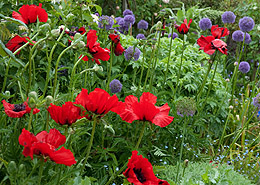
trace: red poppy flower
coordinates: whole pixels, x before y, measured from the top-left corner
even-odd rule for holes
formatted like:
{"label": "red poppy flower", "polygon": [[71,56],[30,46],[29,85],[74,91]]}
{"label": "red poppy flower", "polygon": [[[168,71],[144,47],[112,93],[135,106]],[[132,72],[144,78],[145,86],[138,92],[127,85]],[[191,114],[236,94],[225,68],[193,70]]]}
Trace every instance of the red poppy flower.
{"label": "red poppy flower", "polygon": [[204,37],[203,35],[197,40],[197,44],[200,46],[200,50],[202,50],[206,53],[210,55],[212,55],[215,51],[217,49],[222,53],[226,55],[227,55],[227,51],[228,51],[226,47],[227,47],[227,44],[223,41],[219,39],[215,39],[215,37],[214,36],[210,36]]}
{"label": "red poppy flower", "polygon": [[59,132],[58,130],[54,129],[50,129],[49,133],[48,134],[45,130],[39,133],[35,136],[31,133],[25,129],[23,129],[21,134],[19,137],[19,144],[23,146],[24,146],[23,154],[25,157],[30,156],[33,161],[33,155],[42,155],[46,162],[48,158],[58,164],[63,164],[69,166],[70,166],[77,163],[76,162],[73,153],[69,150],[62,147],[58,150],[56,149],[66,142],[66,137]]}
{"label": "red poppy flower", "polygon": [[123,174],[127,179],[129,182],[134,184],[135,185],[169,185],[169,183],[168,182],[157,178],[154,173],[153,171],[153,167],[149,161],[141,155],[138,156],[138,151],[134,150],[136,151],[132,151],[132,155],[131,157],[128,161],[127,167],[128,167],[124,173],[123,171]]}
{"label": "red poppy flower", "polygon": [[122,55],[125,50],[122,46],[120,42],[120,36],[116,34],[110,34],[109,37],[113,42],[114,48],[114,52],[116,56]]}
{"label": "red poppy flower", "polygon": [[[30,113],[31,109],[28,105],[27,101],[21,104],[12,104],[8,103],[4,100],[2,100],[3,105],[5,110],[5,112],[9,117],[16,118],[21,118],[24,114],[29,113]],[[36,108],[34,109],[33,110],[33,114],[35,114],[39,112],[40,110]]]}
{"label": "red poppy flower", "polygon": [[82,89],[82,90],[78,95],[76,98],[75,104],[79,104],[83,106],[86,110],[95,114],[103,115],[108,113],[110,111],[120,114],[123,107],[124,107],[123,103],[118,101],[118,99],[116,95],[110,96],[106,91],[102,89],[96,88],[96,89],[88,94],[88,90],[86,89]]}
{"label": "red poppy flower", "polygon": [[[31,40],[30,39],[29,37],[21,37],[18,35],[17,35],[10,40],[8,42],[5,46],[11,51],[14,53],[14,52],[26,43],[28,42],[27,39]],[[17,54],[21,53],[20,52],[20,51],[16,53]],[[34,44],[28,43],[31,45],[32,45]]]}
{"label": "red poppy flower", "polygon": [[53,104],[48,108],[48,112],[49,112],[52,119],[57,123],[61,125],[65,125],[66,124],[70,126],[71,125],[77,121],[79,119],[83,117],[79,114],[81,114],[81,110],[79,107],[73,106],[75,105],[71,102],[65,102],[61,107]]}
{"label": "red poppy flower", "polygon": [[42,5],[43,4],[39,3],[39,6],[33,5],[23,5],[19,10],[20,14],[14,11],[13,10],[12,17],[21,21],[25,23],[26,24],[35,23],[37,20],[37,16],[39,20],[39,22],[47,22],[48,18],[48,15],[44,9],[42,9]]}
{"label": "red poppy flower", "polygon": [[81,27],[76,31],[82,35],[86,32],[86,31],[85,27]]}
{"label": "red poppy flower", "polygon": [[160,107],[155,106],[156,101],[157,97],[152,94],[148,92],[144,92],[140,98],[140,102],[138,102],[138,98],[132,95],[127,96],[125,99],[125,109],[121,112],[120,117],[125,121],[131,124],[134,120],[138,120],[149,121],[154,124],[161,127],[164,127],[168,125],[173,121],[174,117],[168,115],[169,113],[170,108],[167,103]]}
{"label": "red poppy flower", "polygon": [[226,28],[222,27],[218,27],[218,25],[213,25],[211,28],[212,37],[213,35],[215,39],[221,39],[219,38],[224,37],[228,35],[229,35],[229,30]]}
{"label": "red poppy flower", "polygon": [[175,25],[175,27],[180,34],[187,34],[189,30],[191,22],[192,22],[192,19],[190,19],[188,25],[187,23],[187,19],[185,19],[184,22],[185,23],[183,23],[179,26],[180,25]]}
{"label": "red poppy flower", "polygon": [[[90,30],[87,34],[87,42],[86,47],[88,48],[88,52],[92,55],[93,58],[92,61],[95,60],[95,61],[98,65],[101,64],[99,60],[99,59],[103,61],[108,61],[110,57],[110,50],[106,48],[104,49],[100,47],[100,43],[96,42],[98,37],[97,38],[96,31],[97,30]],[[88,62],[88,57],[86,56],[85,56],[81,59]]]}

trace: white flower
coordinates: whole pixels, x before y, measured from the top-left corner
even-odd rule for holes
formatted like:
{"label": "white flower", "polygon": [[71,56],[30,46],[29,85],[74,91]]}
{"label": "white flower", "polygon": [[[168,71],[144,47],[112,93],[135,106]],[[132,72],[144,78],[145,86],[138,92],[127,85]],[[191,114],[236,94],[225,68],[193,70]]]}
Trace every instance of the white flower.
{"label": "white flower", "polygon": [[97,15],[93,14],[91,14],[92,17],[94,22],[98,24],[99,18]]}
{"label": "white flower", "polygon": [[165,3],[168,4],[169,2],[169,0],[161,0]]}

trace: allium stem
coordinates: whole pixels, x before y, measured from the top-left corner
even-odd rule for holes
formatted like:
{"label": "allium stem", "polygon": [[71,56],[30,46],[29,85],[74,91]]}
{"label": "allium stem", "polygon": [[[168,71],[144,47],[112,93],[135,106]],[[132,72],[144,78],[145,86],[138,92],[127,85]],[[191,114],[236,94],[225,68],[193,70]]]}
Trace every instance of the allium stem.
{"label": "allium stem", "polygon": [[31,108],[29,120],[28,127],[28,129],[26,129],[30,132],[32,122],[33,114],[33,108]]}
{"label": "allium stem", "polygon": [[[164,89],[166,81],[166,79],[168,72],[170,59],[171,55],[172,44],[173,38],[171,34],[170,45],[170,46],[169,50],[167,63],[166,70],[164,77],[163,84],[163,89]],[[172,29],[171,33],[173,34],[174,28],[174,24],[172,24]]]}
{"label": "allium stem", "polygon": [[176,182],[177,184],[178,180],[178,179],[180,167],[182,157],[183,149],[184,141],[186,132],[186,128],[187,120],[186,116],[185,116],[182,133],[182,139],[181,148],[180,152],[179,161],[177,165],[177,170],[175,183]]}
{"label": "allium stem", "polygon": [[5,75],[3,84],[2,91],[0,92],[4,93],[7,79],[8,74],[9,70],[10,63],[11,61],[11,57],[8,61],[5,71]]}
{"label": "allium stem", "polygon": [[149,64],[146,76],[143,88],[143,92],[144,92],[146,88],[146,84],[149,76],[150,74],[150,69],[151,71],[150,67],[151,69],[151,65],[155,52],[155,46],[152,50],[152,55],[150,61],[149,59]]}
{"label": "allium stem", "polygon": [[177,90],[179,85],[179,81],[181,70],[182,65],[183,61],[183,56],[185,48],[185,42],[183,37],[182,53],[181,57],[181,61],[178,72],[177,76],[176,87],[174,93],[175,98],[176,96]]}
{"label": "allium stem", "polygon": [[145,43],[143,46],[143,57],[142,62],[141,73],[138,87],[137,92],[138,94],[141,87],[141,83],[143,75],[144,68],[145,58]]}
{"label": "allium stem", "polygon": [[94,116],[93,121],[93,125],[92,129],[91,136],[88,146],[85,151],[84,150],[83,157],[86,153],[85,161],[84,159],[83,165],[81,171],[81,175],[82,175],[85,168],[85,166],[87,162],[90,152],[93,142],[94,137],[95,129],[97,123],[97,119],[96,116]]}
{"label": "allium stem", "polygon": [[70,93],[70,99],[72,102],[73,98],[73,90],[75,82],[74,79],[76,68],[77,66],[84,56],[83,54],[76,62],[73,67],[71,74],[70,82],[69,87],[70,91],[69,95]]}
{"label": "allium stem", "polygon": [[106,91],[108,91],[109,87],[110,80],[112,68],[113,60],[113,51],[114,53],[113,49],[114,45],[113,46],[113,41],[111,41],[111,48],[110,63],[110,67],[109,68],[107,82],[106,87]]}
{"label": "allium stem", "polygon": [[234,72],[231,82],[232,80],[232,86],[231,99],[230,104],[233,105],[233,98],[235,91],[236,84],[237,80],[237,75],[238,69],[242,55],[243,51],[244,44],[245,42],[245,38],[246,34],[244,34],[244,37],[241,49],[239,56],[239,58],[237,62],[238,64],[239,65],[235,66]]}

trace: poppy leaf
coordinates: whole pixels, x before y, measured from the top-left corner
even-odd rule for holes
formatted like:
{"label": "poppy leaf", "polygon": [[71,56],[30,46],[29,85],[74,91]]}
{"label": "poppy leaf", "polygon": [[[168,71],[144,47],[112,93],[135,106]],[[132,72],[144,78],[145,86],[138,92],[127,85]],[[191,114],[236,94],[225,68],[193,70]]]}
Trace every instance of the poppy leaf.
{"label": "poppy leaf", "polygon": [[9,17],[3,16],[5,15],[0,14],[0,18],[1,17],[6,20],[10,21],[16,24],[18,24],[23,26],[27,29],[28,29],[27,25],[21,21],[20,20]]}
{"label": "poppy leaf", "polygon": [[180,21],[184,20],[184,15],[182,10],[178,10],[177,15],[177,21],[182,22]]}
{"label": "poppy leaf", "polygon": [[26,65],[21,61],[15,57],[15,56],[10,50],[6,48],[2,41],[0,39],[0,55],[5,56],[7,55],[11,57],[14,61],[23,67]]}

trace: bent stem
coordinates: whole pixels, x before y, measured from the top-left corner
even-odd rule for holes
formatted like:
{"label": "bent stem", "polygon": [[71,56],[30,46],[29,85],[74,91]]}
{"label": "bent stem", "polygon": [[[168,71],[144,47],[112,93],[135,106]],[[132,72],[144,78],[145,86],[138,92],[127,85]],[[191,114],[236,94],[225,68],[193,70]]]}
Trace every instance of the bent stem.
{"label": "bent stem", "polygon": [[183,45],[182,49],[181,62],[178,70],[177,79],[176,84],[177,82],[176,87],[174,93],[175,98],[176,96],[177,90],[179,85],[179,81],[181,70],[182,65],[183,61],[183,57],[185,46],[185,42],[183,37]]}
{"label": "bent stem", "polygon": [[106,91],[108,91],[110,80],[112,68],[113,60],[113,51],[114,53],[113,49],[114,50],[113,46],[114,48],[113,41],[111,41],[111,50],[110,61],[110,65],[108,75],[106,89]]}
{"label": "bent stem", "polygon": [[182,157],[183,149],[184,141],[186,130],[186,123],[187,125],[186,119],[186,115],[185,117],[183,129],[183,133],[182,136],[183,134],[182,140],[180,153],[179,160],[177,167],[176,179],[175,181],[177,184],[178,178],[180,167],[180,165]]}
{"label": "bent stem", "polygon": [[[108,182],[107,181],[106,185],[110,185],[112,181],[113,181],[115,177],[122,173],[126,168],[128,163],[128,161],[127,161],[120,170],[114,173],[113,174],[110,178]],[[136,150],[138,149],[141,142],[142,138],[143,137],[146,125],[146,122],[143,122],[143,124],[138,140],[136,144],[135,149]]]}
{"label": "bent stem", "polygon": [[92,129],[91,136],[88,146],[84,152],[83,154],[84,156],[86,152],[86,156],[84,161],[83,164],[81,171],[81,175],[82,174],[85,168],[85,166],[87,162],[87,160],[89,156],[90,152],[93,142],[94,135],[95,131],[96,123],[97,125],[97,120],[96,116],[94,116],[93,121],[93,125]]}
{"label": "bent stem", "polygon": [[[163,88],[164,90],[167,75],[169,69],[169,65],[171,53],[172,45],[173,38],[171,34],[170,45],[168,56],[167,65],[165,75],[164,74]],[[172,24],[172,32],[171,32],[173,35],[174,25],[175,24]]]}

